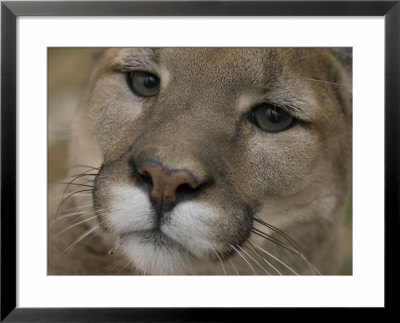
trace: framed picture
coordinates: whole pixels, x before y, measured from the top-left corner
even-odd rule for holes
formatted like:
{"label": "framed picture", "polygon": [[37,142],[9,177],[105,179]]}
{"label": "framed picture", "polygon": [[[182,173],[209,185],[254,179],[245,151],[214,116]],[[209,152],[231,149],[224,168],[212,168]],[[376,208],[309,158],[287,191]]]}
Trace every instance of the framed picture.
{"label": "framed picture", "polygon": [[[387,290],[395,284],[393,257],[398,241],[398,149],[400,4],[396,1],[207,1],[45,2],[6,1],[2,2],[1,205],[1,319],[5,321],[158,321],[234,321],[237,309],[252,315],[272,307],[378,307],[390,309],[394,303]],[[150,222],[125,211],[126,207],[151,209],[163,235],[141,237],[139,254],[127,249]],[[87,231],[77,232],[68,243],[61,239],[63,261],[57,263],[53,254],[59,236],[91,221],[95,223]],[[214,267],[196,271],[186,270],[187,259],[178,254],[183,248],[198,261],[206,253]],[[264,250],[245,234],[257,235],[293,254],[274,258],[273,246]],[[68,206],[68,197],[90,195],[90,208]],[[52,192],[53,183],[62,179],[71,165],[77,167],[58,195]],[[262,206],[275,210],[267,222],[255,211],[266,196],[274,197]],[[99,228],[116,233],[108,245],[90,234]],[[337,241],[345,241],[344,266],[334,263]],[[98,258],[80,254],[80,244],[102,255],[103,271],[95,264]],[[219,106],[235,106],[241,113],[220,109],[217,115],[204,106],[218,102]],[[146,115],[136,120],[137,107],[159,112],[159,116],[146,119]],[[347,223],[344,239],[331,232],[337,221]],[[298,248],[288,224],[315,228],[292,232],[302,243]],[[333,216],[315,221],[314,215],[328,208]],[[81,99],[86,108],[74,118],[71,112]],[[59,220],[74,220],[52,233]],[[73,129],[71,138],[63,140],[65,126]],[[148,248],[148,242],[165,246],[165,250]],[[56,198],[56,217],[52,223],[52,201]],[[187,211],[204,200],[199,212]],[[180,215],[191,213],[193,225]],[[207,253],[211,240],[215,249],[213,256]],[[341,111],[329,109],[340,101]],[[178,91],[163,97],[166,88]],[[231,196],[227,204],[217,196]],[[259,169],[268,164],[271,170]],[[347,208],[349,195],[353,203]],[[66,166],[66,159],[75,160]]]}

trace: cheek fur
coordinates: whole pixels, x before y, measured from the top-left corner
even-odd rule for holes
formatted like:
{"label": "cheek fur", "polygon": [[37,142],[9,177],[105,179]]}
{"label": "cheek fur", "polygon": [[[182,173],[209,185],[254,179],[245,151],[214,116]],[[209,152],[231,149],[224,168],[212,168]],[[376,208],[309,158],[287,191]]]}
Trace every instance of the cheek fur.
{"label": "cheek fur", "polygon": [[252,138],[248,145],[247,153],[250,165],[257,176],[254,176],[253,185],[257,183],[257,185],[264,194],[268,193],[290,194],[299,190],[299,185],[302,186],[313,179],[312,173],[315,171],[315,161],[318,156],[318,145],[312,137],[299,130],[289,129],[294,134],[283,133],[271,134],[271,138],[261,137]]}

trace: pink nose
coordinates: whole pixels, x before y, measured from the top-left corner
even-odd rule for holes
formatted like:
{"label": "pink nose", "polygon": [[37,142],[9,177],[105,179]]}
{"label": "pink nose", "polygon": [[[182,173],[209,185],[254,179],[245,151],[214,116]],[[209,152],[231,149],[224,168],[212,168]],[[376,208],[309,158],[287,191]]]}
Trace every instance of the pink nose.
{"label": "pink nose", "polygon": [[196,189],[199,185],[194,176],[189,172],[185,170],[166,170],[161,166],[156,163],[145,163],[137,167],[139,174],[143,177],[151,180],[152,184],[151,201],[158,213],[161,213],[169,211],[174,207],[176,203],[177,192],[178,187],[188,186],[191,189]]}

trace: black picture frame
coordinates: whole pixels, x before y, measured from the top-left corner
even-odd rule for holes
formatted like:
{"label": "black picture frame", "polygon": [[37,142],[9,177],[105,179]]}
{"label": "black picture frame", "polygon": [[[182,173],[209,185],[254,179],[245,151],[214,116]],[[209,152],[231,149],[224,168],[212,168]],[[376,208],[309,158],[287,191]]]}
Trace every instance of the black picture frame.
{"label": "black picture frame", "polygon": [[85,322],[89,321],[104,322],[151,321],[155,322],[168,321],[180,322],[193,321],[234,321],[241,320],[238,312],[247,314],[255,319],[264,315],[265,309],[190,308],[17,308],[16,303],[17,296],[16,273],[16,142],[17,127],[16,120],[16,19],[20,16],[383,16],[385,20],[385,310],[396,309],[396,298],[390,290],[399,286],[398,271],[394,263],[398,257],[400,223],[399,216],[399,173],[400,151],[399,142],[400,80],[400,0],[394,1],[188,1],[108,1],[66,2],[49,1],[41,2],[5,1],[1,3],[1,321],[10,322]]}

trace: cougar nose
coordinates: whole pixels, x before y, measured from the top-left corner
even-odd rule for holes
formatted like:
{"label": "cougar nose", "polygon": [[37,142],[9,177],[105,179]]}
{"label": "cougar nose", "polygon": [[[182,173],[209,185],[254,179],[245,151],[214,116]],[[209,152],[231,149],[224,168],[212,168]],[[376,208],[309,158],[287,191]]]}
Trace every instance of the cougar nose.
{"label": "cougar nose", "polygon": [[150,199],[154,207],[159,214],[169,211],[176,205],[177,190],[179,188],[187,188],[194,189],[199,186],[198,182],[193,174],[186,170],[169,170],[164,168],[156,162],[151,162],[148,161],[140,163],[137,167],[138,171],[141,176],[152,184],[152,190]]}

